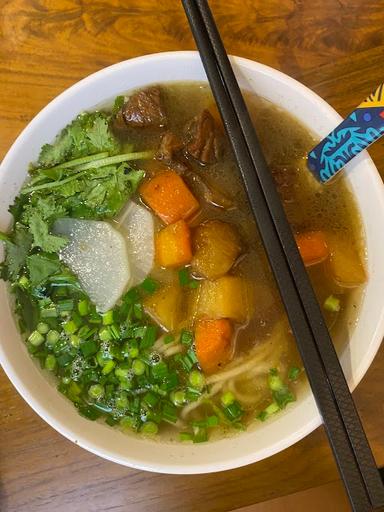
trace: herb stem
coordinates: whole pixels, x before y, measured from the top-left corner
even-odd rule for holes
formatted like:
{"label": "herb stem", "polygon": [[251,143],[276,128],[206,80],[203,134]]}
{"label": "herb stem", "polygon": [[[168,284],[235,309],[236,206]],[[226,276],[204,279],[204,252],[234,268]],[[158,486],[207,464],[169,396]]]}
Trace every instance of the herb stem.
{"label": "herb stem", "polygon": [[21,194],[25,195],[35,191],[52,188],[58,187],[74,180],[85,174],[86,174],[87,170],[82,171],[84,172],[80,172],[74,175],[62,180],[53,182],[45,183],[43,184],[25,188],[21,190]]}
{"label": "herb stem", "polygon": [[78,158],[65,162],[49,168],[42,168],[38,170],[49,171],[76,167],[83,164],[102,159],[109,156],[108,151],[99,153]]}
{"label": "herb stem", "polygon": [[128,161],[150,159],[154,156],[154,152],[151,150],[140,152],[134,152],[125,154],[117,155],[86,163],[76,167],[75,171],[81,171],[91,169],[95,169],[109,165],[113,165]]}

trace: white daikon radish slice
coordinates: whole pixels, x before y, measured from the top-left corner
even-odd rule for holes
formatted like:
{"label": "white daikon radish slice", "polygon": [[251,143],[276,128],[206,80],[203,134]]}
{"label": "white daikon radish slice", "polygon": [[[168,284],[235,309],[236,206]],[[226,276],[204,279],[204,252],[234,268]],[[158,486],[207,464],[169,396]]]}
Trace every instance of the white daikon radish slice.
{"label": "white daikon radish slice", "polygon": [[54,233],[62,235],[68,238],[69,242],[60,252],[61,259],[75,274],[84,290],[100,312],[104,312],[112,308],[130,284],[131,273],[126,243],[123,236],[108,222],[67,218],[56,220],[53,229]]}
{"label": "white daikon radish slice", "polygon": [[134,286],[140,283],[146,278],[153,268],[155,255],[154,234],[154,222],[152,214],[144,207],[130,201],[126,208],[122,214],[118,223],[126,238],[131,269],[132,276],[131,285]]}

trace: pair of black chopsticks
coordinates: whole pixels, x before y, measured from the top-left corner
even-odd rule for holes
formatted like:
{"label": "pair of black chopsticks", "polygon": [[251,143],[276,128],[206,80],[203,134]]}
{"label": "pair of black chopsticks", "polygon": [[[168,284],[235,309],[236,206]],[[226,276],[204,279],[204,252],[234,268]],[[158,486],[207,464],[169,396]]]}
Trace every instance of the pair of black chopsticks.
{"label": "pair of black chopsticks", "polygon": [[289,318],[304,364],[329,440],[354,511],[362,512],[381,509],[384,505],[384,486],[377,468],[327,328],[298,250],[279,197],[264,157],[247,109],[212,15],[206,0],[182,0],[203,63],[242,176],[250,204]]}

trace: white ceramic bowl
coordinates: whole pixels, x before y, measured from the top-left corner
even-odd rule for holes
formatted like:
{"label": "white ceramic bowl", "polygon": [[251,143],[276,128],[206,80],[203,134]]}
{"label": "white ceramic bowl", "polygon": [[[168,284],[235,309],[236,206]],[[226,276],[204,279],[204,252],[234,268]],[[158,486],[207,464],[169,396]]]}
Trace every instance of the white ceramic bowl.
{"label": "white ceramic bowl", "polygon": [[[203,473],[229,469],[255,462],[272,455],[298,441],[320,425],[321,420],[312,395],[308,394],[282,414],[251,431],[229,438],[201,445],[175,444],[170,445],[128,436],[103,424],[91,422],[79,416],[72,404],[56,391],[30,358],[21,339],[12,315],[5,285],[0,283],[0,361],[6,373],[18,391],[33,409],[54,428],[73,442],[94,453],[117,463],[151,471],[171,473]],[[39,113],[19,136],[2,162],[0,176],[0,229],[7,229],[11,220],[7,209],[25,179],[28,162],[35,160],[42,144],[52,140],[57,132],[79,113],[123,92],[155,82],[182,80],[207,80],[197,52],[174,52],[143,56],[111,66],[84,79],[61,94]],[[347,175],[361,211],[366,234],[369,277],[358,323],[351,336],[350,343],[340,356],[350,389],[355,388],[367,370],[377,351],[384,334],[384,246],[381,242],[384,216],[384,192],[382,183],[377,171],[367,154],[361,154],[348,168]],[[342,119],[327,103],[298,82],[271,68],[245,59],[234,57],[232,63],[242,88],[253,91],[289,111],[319,136],[324,136]]]}

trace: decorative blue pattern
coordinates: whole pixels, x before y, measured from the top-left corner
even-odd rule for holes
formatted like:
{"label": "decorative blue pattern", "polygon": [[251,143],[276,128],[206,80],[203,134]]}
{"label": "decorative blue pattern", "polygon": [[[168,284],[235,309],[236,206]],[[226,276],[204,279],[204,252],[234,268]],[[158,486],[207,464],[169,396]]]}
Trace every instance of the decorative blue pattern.
{"label": "decorative blue pattern", "polygon": [[316,146],[308,155],[308,167],[319,181],[324,182],[329,180],[355,156],[379,138],[384,134],[384,109],[382,105],[382,90],[380,90],[380,100],[376,96],[375,101],[368,99],[364,102],[344,120],[341,124]]}

